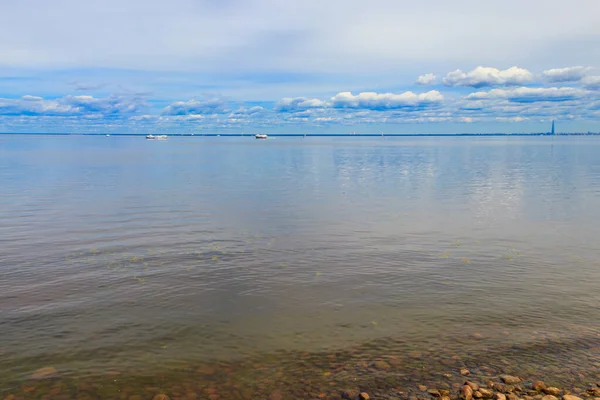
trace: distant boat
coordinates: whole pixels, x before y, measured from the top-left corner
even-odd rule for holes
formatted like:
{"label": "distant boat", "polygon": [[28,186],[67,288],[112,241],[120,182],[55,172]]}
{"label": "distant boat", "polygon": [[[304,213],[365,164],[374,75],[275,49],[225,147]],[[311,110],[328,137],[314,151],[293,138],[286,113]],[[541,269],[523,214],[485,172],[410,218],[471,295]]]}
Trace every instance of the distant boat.
{"label": "distant boat", "polygon": [[106,134],[106,137],[110,137],[110,134]]}
{"label": "distant boat", "polygon": [[255,137],[257,139],[266,139],[269,137],[265,134],[256,134]]}
{"label": "distant boat", "polygon": [[154,135],[150,134],[146,136],[146,139],[151,140],[167,140],[167,136],[165,135]]}

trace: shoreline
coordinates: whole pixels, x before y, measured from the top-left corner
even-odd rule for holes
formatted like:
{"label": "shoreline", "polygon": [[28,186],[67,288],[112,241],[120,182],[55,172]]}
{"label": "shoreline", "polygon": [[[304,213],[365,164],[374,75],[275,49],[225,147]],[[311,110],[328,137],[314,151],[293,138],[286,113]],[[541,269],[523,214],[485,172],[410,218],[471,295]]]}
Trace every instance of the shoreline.
{"label": "shoreline", "polygon": [[[0,400],[87,400],[102,399],[125,400],[188,400],[265,399],[274,400],[297,399],[358,399],[361,392],[373,399],[432,400],[596,400],[600,399],[600,341],[596,334],[594,338],[569,342],[551,342],[534,344],[528,348],[509,346],[495,350],[479,351],[473,355],[466,345],[463,353],[445,352],[441,349],[426,349],[411,351],[396,351],[393,346],[383,350],[379,343],[367,343],[343,350],[324,352],[277,351],[259,358],[209,362],[200,364],[184,363],[175,366],[165,359],[164,368],[158,365],[154,372],[109,370],[97,375],[79,375],[77,371],[71,371],[48,365],[32,371],[22,379],[0,389]],[[533,387],[536,381],[542,381],[546,387],[559,389],[540,390],[541,386]],[[465,381],[471,382],[471,390],[464,388]],[[481,342],[481,338],[475,337],[471,340]]]}

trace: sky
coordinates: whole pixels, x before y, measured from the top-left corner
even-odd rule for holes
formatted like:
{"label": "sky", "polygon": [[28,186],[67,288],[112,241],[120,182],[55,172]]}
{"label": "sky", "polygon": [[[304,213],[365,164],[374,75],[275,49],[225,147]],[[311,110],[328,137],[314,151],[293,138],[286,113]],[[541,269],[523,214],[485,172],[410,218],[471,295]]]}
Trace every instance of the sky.
{"label": "sky", "polygon": [[151,133],[445,133],[548,132],[554,118],[558,132],[600,132],[600,0],[417,0],[299,0],[168,0],[106,0],[95,2],[76,0],[21,0],[0,2],[0,132]]}

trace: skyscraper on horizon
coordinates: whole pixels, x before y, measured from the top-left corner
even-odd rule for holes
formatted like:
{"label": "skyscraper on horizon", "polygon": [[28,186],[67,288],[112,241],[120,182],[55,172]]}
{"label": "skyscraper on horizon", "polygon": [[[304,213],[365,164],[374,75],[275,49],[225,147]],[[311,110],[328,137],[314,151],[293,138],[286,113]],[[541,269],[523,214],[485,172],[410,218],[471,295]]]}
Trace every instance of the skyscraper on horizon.
{"label": "skyscraper on horizon", "polygon": [[553,119],[552,123],[552,127],[551,132],[552,135],[555,135],[555,121]]}

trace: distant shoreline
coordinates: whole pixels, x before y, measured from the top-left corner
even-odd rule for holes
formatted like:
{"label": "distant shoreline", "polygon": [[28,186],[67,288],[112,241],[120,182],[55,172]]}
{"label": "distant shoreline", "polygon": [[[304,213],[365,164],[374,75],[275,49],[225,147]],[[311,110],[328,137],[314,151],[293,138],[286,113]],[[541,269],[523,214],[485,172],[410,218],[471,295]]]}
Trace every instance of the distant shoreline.
{"label": "distant shoreline", "polygon": [[[555,134],[545,133],[460,133],[441,134],[439,133],[433,134],[401,133],[375,134],[355,134],[333,133],[329,134],[319,133],[308,134],[290,133],[279,133],[267,134],[271,137],[504,137],[509,136],[526,137],[541,136],[545,137],[564,136],[600,136],[600,132],[589,132],[587,133],[559,133]],[[225,134],[211,133],[198,134],[186,133],[165,134],[170,137],[245,137],[252,138],[255,134],[229,133]],[[16,133],[0,132],[0,135],[24,135],[47,136],[106,136],[108,133]],[[121,133],[110,133],[109,136],[136,137],[143,137],[147,134]]]}

